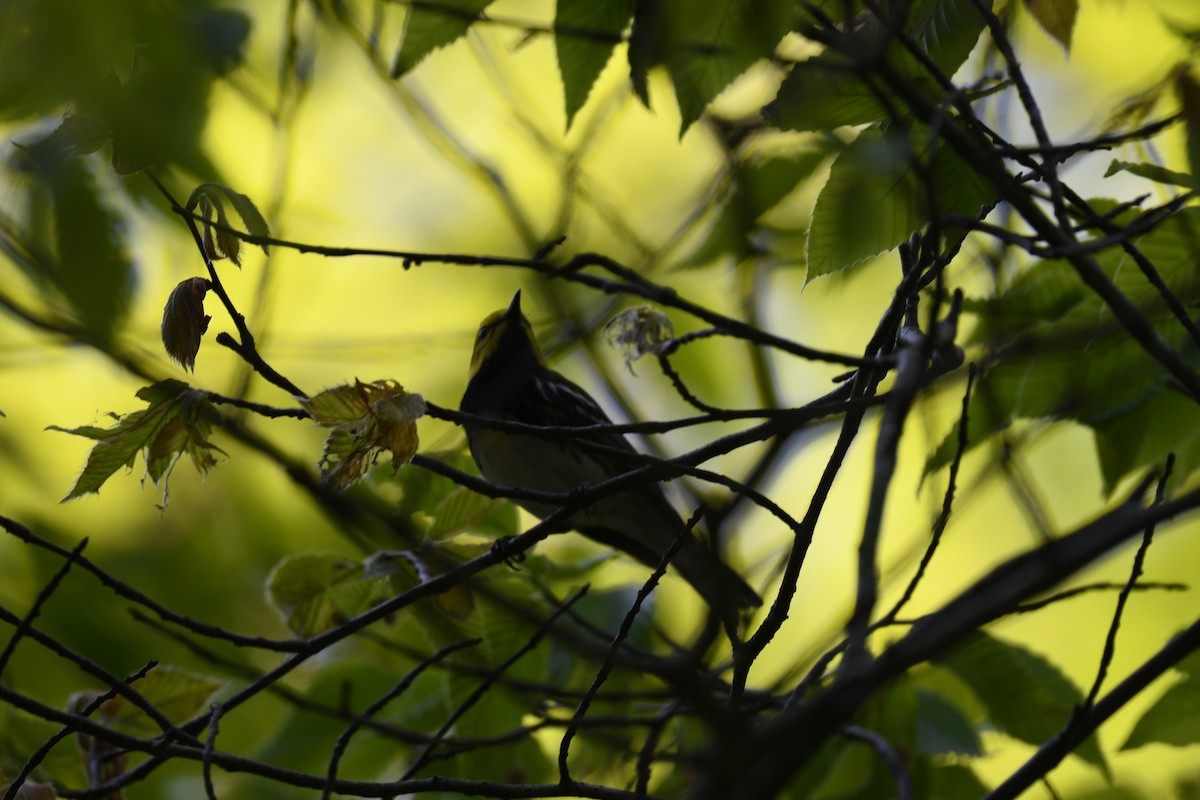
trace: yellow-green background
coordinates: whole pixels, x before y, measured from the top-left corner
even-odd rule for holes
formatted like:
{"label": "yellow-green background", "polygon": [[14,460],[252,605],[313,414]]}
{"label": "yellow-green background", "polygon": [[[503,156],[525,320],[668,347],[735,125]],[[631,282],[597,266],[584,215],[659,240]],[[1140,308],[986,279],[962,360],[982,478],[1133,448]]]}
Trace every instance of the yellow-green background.
{"label": "yellow-green background", "polygon": [[[658,75],[652,81],[653,111],[632,97],[620,49],[572,129],[566,133],[553,43],[503,25],[480,26],[396,84],[380,78],[363,53],[301,12],[304,51],[315,54],[313,81],[287,127],[276,126],[262,110],[274,98],[286,2],[242,3],[254,20],[246,62],[212,96],[205,146],[227,182],[267,211],[273,235],[302,242],[418,251],[527,256],[538,244],[566,232],[565,251],[595,250],[635,264],[640,255],[630,231],[653,249],[667,240],[720,169],[720,152],[702,124],[681,137],[670,86]],[[275,466],[217,433],[229,459],[203,479],[182,461],[171,480],[168,509],[160,512],[161,490],[141,482],[142,464],[110,481],[99,495],[61,504],[91,444],[44,427],[104,424],[106,412],[137,409],[133,394],[143,383],[93,351],[31,332],[16,319],[0,318],[0,512],[65,545],[89,536],[88,556],[177,611],[247,633],[285,634],[262,593],[267,572],[284,556],[302,551],[355,551]],[[256,332],[266,359],[308,392],[355,379],[393,378],[440,405],[458,405],[476,322],[523,286],[534,325],[544,318],[542,284],[521,271],[426,264],[409,269],[389,258],[326,258],[275,247],[269,259],[252,250],[241,270],[223,262],[221,278]],[[1119,103],[1162,77],[1186,52],[1167,24],[1200,26],[1200,7],[1193,2],[1083,1],[1070,54],[1025,18],[1014,34],[1056,138],[1064,141],[1096,132]],[[838,629],[849,606],[874,433],[868,425],[834,490],[804,571],[791,617],[753,676],[766,684]],[[211,327],[191,376],[166,359],[157,340],[162,305],[172,286],[204,270],[185,228],[160,213],[134,207],[130,242],[138,265],[135,305],[121,338],[149,355],[157,373],[218,391],[233,391],[245,369],[212,335],[233,327],[210,294]],[[824,349],[855,353],[887,304],[897,265],[891,255],[845,279],[804,285],[804,268],[785,264],[763,269],[764,322],[773,331]],[[983,448],[968,457],[952,527],[911,612],[915,614],[970,583],[1000,559],[1038,541],[1010,493],[994,476],[994,454]],[[187,662],[184,651],[130,621],[121,602],[88,577],[73,575],[47,605],[43,626],[120,674],[152,657]],[[884,574],[906,576],[940,501],[944,475],[920,484],[922,460],[954,420],[957,397],[950,394],[914,414],[886,515]],[[1088,432],[1064,425],[1046,428],[1019,460],[1059,532],[1087,519],[1104,504]],[[1115,598],[1096,594],[995,625],[994,631],[1045,653],[1083,687],[1091,682]],[[1195,592],[1136,594],[1121,632],[1110,681],[1118,679],[1200,611]],[[680,362],[690,379],[718,406],[753,401],[743,350],[729,343],[701,343]],[[726,262],[687,272],[669,268],[688,254],[687,241],[667,253],[654,275],[691,299],[733,314],[742,279]],[[1148,797],[1165,797],[1176,773],[1193,773],[1196,751],[1150,747],[1111,757],[1118,781]],[[828,426],[796,446],[769,493],[795,516],[802,515],[834,438]],[[20,614],[57,564],[6,537],[0,540],[0,601]],[[688,413],[652,364],[628,373],[615,351],[600,350],[604,366],[648,418]],[[1192,524],[1165,529],[1148,557],[1147,579],[1195,583],[1200,554]],[[753,514],[741,526],[734,550],[751,579],[762,578],[788,539],[778,522]],[[1101,179],[1109,158],[1136,155],[1120,150],[1084,158],[1065,175],[1086,196],[1130,197],[1153,188],[1130,176]],[[90,683],[68,664],[46,671],[44,659],[19,658],[5,681],[50,688],[52,704]],[[828,390],[832,369],[774,357],[778,382],[789,403],[802,403]],[[558,230],[564,165],[587,133],[578,177],[590,197],[621,219],[623,233],[606,224],[589,199],[579,197],[570,227]],[[278,420],[254,423],[286,451],[316,465],[322,434],[304,421]],[[1053,777],[1063,796],[1080,797],[1104,787],[1098,774],[1070,760]],[[981,771],[998,779],[1029,754],[1029,747],[995,738]],[[500,0],[488,12],[499,19],[550,21],[552,3]],[[755,79],[720,102],[745,106],[769,97],[773,76],[761,69]],[[1109,751],[1122,743],[1145,697],[1103,727],[1100,738]],[[573,378],[596,389],[601,376],[568,347],[558,365]],[[454,429],[426,418],[419,423],[424,448],[457,442]],[[1182,138],[1173,129],[1155,142],[1169,166],[1184,166]],[[1129,551],[1105,561],[1093,577],[1120,581],[1127,575]],[[224,723],[223,735],[252,742],[259,717]],[[478,167],[494,167],[516,206],[510,214]],[[385,65],[398,38],[399,9],[392,9],[381,40]],[[254,378],[251,398],[284,406],[290,398]],[[955,273],[969,289],[987,286],[982,268],[965,262]],[[0,276],[19,296],[33,296],[14,269],[0,261]],[[696,443],[697,434],[683,432],[664,441],[672,452]],[[800,214],[815,194],[807,188],[788,201]],[[572,291],[587,309],[601,308],[600,297]],[[676,585],[669,596],[689,604],[691,595]],[[701,323],[675,315],[681,333]],[[632,567],[609,577],[627,580],[641,573]],[[11,128],[2,138],[17,141],[27,129]],[[544,552],[578,551],[550,542]]]}

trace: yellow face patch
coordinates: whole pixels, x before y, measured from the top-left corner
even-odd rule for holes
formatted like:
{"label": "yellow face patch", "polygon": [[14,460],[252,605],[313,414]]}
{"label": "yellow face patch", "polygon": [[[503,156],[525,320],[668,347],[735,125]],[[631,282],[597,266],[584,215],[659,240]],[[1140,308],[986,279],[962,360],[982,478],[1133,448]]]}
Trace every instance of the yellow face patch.
{"label": "yellow face patch", "polygon": [[[503,347],[513,350],[529,349],[538,363],[544,366],[546,362],[534,335],[532,327],[527,318],[520,311],[518,292],[513,302],[507,309],[494,312],[484,319],[477,332],[468,378],[468,382],[475,377],[482,365],[495,355],[498,348]],[[508,334],[510,327],[519,320],[521,336]]]}
{"label": "yellow face patch", "polygon": [[475,376],[479,368],[494,352],[507,324],[504,311],[500,310],[488,315],[481,323],[475,339],[473,353],[468,376],[468,380]]}

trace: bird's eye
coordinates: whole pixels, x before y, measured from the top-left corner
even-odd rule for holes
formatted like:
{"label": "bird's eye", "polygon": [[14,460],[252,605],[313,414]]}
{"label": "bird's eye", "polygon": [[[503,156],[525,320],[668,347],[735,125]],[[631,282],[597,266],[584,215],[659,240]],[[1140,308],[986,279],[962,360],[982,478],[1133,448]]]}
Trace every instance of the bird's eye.
{"label": "bird's eye", "polygon": [[479,329],[477,336],[477,342],[481,342],[490,335],[493,329],[492,326],[484,326]]}

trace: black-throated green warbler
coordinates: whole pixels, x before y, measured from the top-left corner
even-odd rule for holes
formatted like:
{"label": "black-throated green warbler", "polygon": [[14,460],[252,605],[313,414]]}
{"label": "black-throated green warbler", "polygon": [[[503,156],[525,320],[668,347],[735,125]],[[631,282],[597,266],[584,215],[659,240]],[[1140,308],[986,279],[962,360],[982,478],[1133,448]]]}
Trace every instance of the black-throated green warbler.
{"label": "black-throated green warbler", "polygon": [[[596,401],[583,389],[547,366],[529,323],[521,311],[519,290],[506,310],[494,312],[482,321],[475,341],[467,387],[459,407],[463,412],[480,417],[548,427],[581,427],[612,423]],[[619,454],[636,452],[622,434],[590,431],[570,440],[507,432],[469,421],[464,425],[473,457],[486,479],[498,485],[563,494],[619,475],[637,467],[635,461]],[[591,539],[625,552],[655,567],[685,527],[657,483],[646,482],[599,499],[572,515],[571,526]],[[760,605],[760,597],[732,570],[689,533],[671,563],[720,616],[729,620],[740,609]],[[520,499],[519,504],[541,519],[556,510],[556,506]]]}

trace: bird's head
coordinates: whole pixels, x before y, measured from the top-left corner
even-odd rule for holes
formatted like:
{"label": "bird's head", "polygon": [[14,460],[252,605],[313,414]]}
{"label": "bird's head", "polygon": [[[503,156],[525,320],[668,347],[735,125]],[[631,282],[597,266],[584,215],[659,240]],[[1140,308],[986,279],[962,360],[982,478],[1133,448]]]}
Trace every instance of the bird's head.
{"label": "bird's head", "polygon": [[545,360],[535,339],[531,325],[522,312],[520,304],[521,293],[518,289],[507,308],[493,312],[482,321],[477,333],[468,377],[468,381],[476,375],[485,363],[506,361],[510,359],[531,356],[534,362],[544,366]]}

